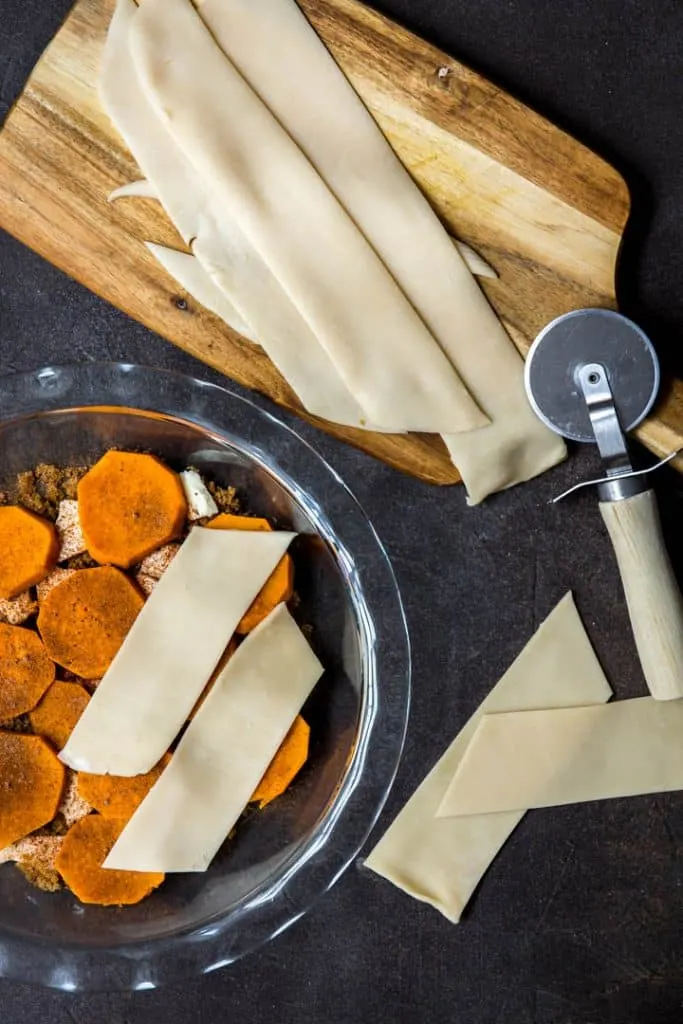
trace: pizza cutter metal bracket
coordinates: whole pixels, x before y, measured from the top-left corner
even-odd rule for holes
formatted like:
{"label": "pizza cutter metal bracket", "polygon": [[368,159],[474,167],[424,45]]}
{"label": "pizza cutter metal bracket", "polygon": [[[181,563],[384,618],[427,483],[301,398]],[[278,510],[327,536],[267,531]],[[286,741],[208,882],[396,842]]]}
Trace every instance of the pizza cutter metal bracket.
{"label": "pizza cutter metal bracket", "polygon": [[[656,398],[660,382],[659,364],[652,343],[636,324],[612,311],[586,308],[553,320],[540,334],[530,350],[525,369],[525,382],[530,402],[540,419],[556,432],[569,439],[597,444],[605,466],[605,477],[577,485],[555,501],[591,483],[597,484],[601,513],[611,538],[625,592],[634,635],[646,679],[653,697],[664,700],[683,697],[683,601],[664,545],[656,499],[648,481],[651,470],[633,470],[625,436],[647,416]],[[678,453],[673,453],[653,469],[671,460]]]}

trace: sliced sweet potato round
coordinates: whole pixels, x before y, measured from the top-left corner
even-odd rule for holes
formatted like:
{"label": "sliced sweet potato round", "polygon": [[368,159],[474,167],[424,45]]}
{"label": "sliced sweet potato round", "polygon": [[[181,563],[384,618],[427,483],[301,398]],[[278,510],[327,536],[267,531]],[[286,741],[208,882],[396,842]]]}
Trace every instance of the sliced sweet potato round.
{"label": "sliced sweet potato round", "polygon": [[187,501],[179,476],[153,456],[111,450],[93,466],[78,484],[79,520],[88,551],[97,562],[128,568],[162,546],[180,536],[187,519]]}
{"label": "sliced sweet potato round", "polygon": [[35,707],[53,682],[55,677],[55,667],[39,636],[30,629],[0,623],[0,722],[6,721],[31,710]]}
{"label": "sliced sweet potato round", "polygon": [[285,792],[308,758],[310,734],[310,727],[299,714],[252,797],[250,801],[259,803],[261,809]]}
{"label": "sliced sweet potato round", "polygon": [[105,775],[96,775],[83,772],[78,772],[78,792],[80,797],[103,815],[124,822],[130,819],[170,761],[171,756],[167,753],[155,767],[145,774],[131,777],[121,777]]}
{"label": "sliced sweet potato round", "polygon": [[65,769],[48,743],[40,737],[27,734],[0,731],[0,850],[50,822],[57,814],[65,782]]}
{"label": "sliced sweet potato round", "polygon": [[12,598],[39,582],[54,568],[58,556],[59,542],[56,530],[50,521],[19,506],[0,506],[0,598]]}
{"label": "sliced sweet potato round", "polygon": [[84,687],[74,683],[58,681],[52,684],[29,716],[31,726],[34,732],[50,742],[59,751],[65,746],[70,735],[89,701],[90,697]]}
{"label": "sliced sweet potato round", "polygon": [[103,869],[102,865],[114,845],[126,822],[95,814],[83,818],[71,827],[64,838],[55,863],[56,868],[71,891],[84,903],[107,906],[136,904],[147,896],[164,881],[164,874]]}
{"label": "sliced sweet potato round", "polygon": [[[289,601],[292,596],[294,588],[294,564],[290,555],[286,554],[280,561],[239,623],[236,632],[241,635],[249,634],[280,603]],[[257,532],[269,532],[273,529],[266,519],[222,513],[210,521],[206,527],[212,529],[239,530]]]}
{"label": "sliced sweet potato round", "polygon": [[104,675],[143,606],[144,598],[131,579],[114,567],[106,566],[93,569],[78,570],[49,592],[40,606],[37,624],[48,654],[55,662],[84,679],[95,679]]}

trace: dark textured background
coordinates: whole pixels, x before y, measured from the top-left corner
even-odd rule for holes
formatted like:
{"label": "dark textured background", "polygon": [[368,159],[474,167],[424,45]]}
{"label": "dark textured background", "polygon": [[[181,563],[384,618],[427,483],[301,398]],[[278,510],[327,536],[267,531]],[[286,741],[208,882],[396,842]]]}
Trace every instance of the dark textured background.
{"label": "dark textured background", "polygon": [[[158,993],[67,997],[0,982],[0,1020],[5,1024],[144,1024],[295,1022],[513,1024],[674,1024],[683,1016],[682,883],[683,798],[673,795],[529,814],[492,868],[460,927],[354,867],[303,921],[246,961],[203,980]],[[304,433],[348,480],[386,541],[405,597],[415,656],[413,713],[402,767],[381,824],[386,824],[565,589],[572,587],[598,651],[619,696],[644,693],[620,589],[594,501],[589,495],[553,510],[546,498],[593,468],[587,451],[535,484],[492,500],[482,510],[467,510],[460,489],[431,489],[305,428]],[[635,212],[619,274],[621,306],[648,326],[669,366],[681,365],[683,222],[683,74],[683,4],[674,0],[380,0],[377,6],[491,77],[614,161],[632,186]],[[59,360],[117,358],[205,373],[194,362],[79,287],[7,237],[0,237],[0,373]],[[0,117],[4,114],[37,57],[68,8],[68,0],[0,0]],[[683,491],[677,478],[661,476],[659,483],[668,538],[677,546]],[[674,557],[679,574],[683,569],[683,547]]]}

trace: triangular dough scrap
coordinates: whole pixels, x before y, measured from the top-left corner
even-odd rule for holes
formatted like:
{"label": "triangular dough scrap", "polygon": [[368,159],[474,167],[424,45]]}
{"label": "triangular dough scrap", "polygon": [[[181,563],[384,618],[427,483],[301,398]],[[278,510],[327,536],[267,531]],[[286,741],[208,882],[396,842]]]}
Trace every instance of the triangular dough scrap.
{"label": "triangular dough scrap", "polygon": [[458,921],[466,904],[494,858],[523,816],[523,811],[455,818],[438,818],[437,811],[484,713],[576,706],[606,702],[611,697],[611,690],[589,641],[571,596],[567,594],[543,623],[513,664],[490,693],[419,787],[365,861],[365,865],[414,897],[433,906],[453,922]]}

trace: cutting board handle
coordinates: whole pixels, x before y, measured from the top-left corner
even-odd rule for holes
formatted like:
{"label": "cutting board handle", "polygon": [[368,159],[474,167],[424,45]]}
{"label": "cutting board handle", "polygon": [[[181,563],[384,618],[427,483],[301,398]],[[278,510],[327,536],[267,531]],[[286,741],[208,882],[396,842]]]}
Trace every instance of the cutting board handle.
{"label": "cutting board handle", "polygon": [[659,700],[669,700],[683,697],[683,600],[664,543],[655,492],[648,490],[634,496],[618,501],[600,502],[600,510],[612,541],[623,584],[635,639],[645,677],[652,696]]}

